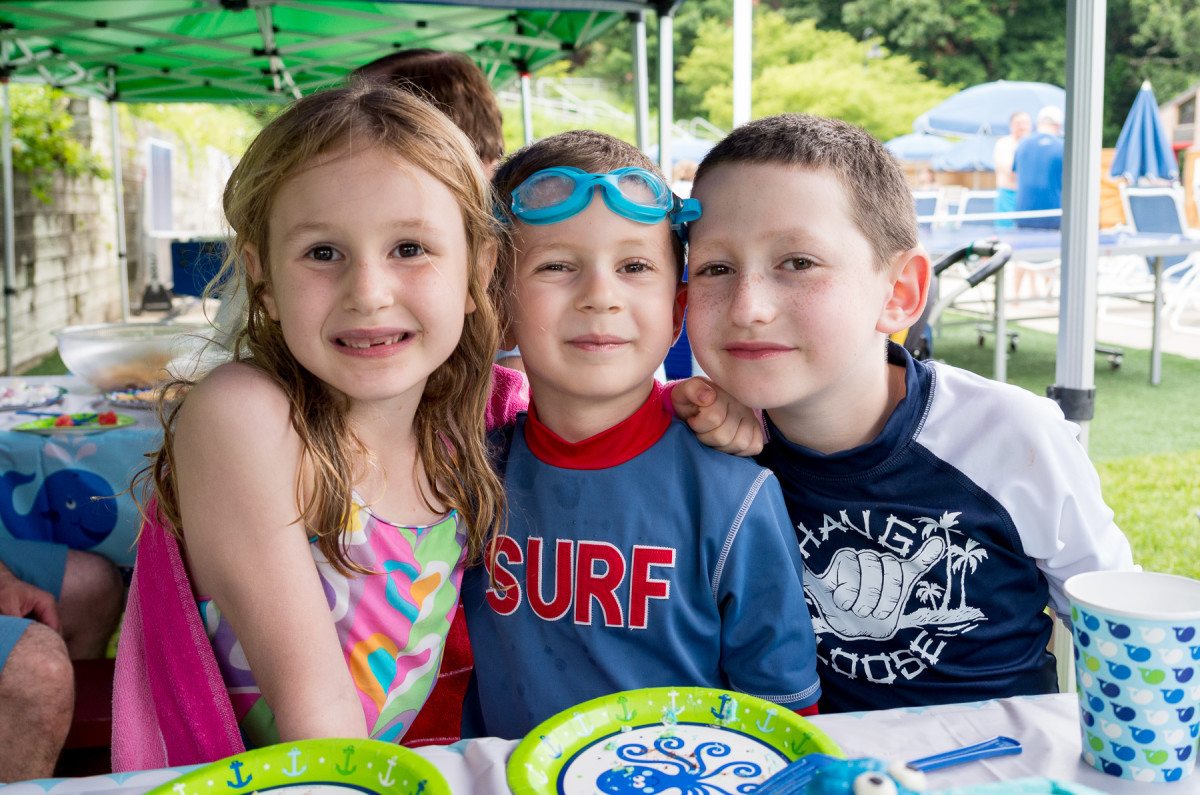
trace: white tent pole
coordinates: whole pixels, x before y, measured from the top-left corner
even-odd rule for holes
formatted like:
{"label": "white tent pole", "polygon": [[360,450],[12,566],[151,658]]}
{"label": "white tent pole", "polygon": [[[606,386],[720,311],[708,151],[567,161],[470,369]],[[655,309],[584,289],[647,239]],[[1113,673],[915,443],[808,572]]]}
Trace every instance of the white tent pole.
{"label": "white tent pole", "polygon": [[673,11],[660,11],[658,18],[659,54],[659,164],[662,172],[670,178],[672,170],[671,145],[674,112],[673,107]]}
{"label": "white tent pole", "polygon": [[[2,158],[4,210],[4,323],[5,345],[5,374],[10,376],[14,375],[14,311],[16,291],[15,258],[15,221],[13,175],[11,107],[8,75],[5,73],[0,79],[3,110],[2,134],[0,144],[3,150]],[[3,61],[7,64],[7,45],[5,45]]]}
{"label": "white tent pole", "polygon": [[114,68],[109,67],[110,91],[109,95],[110,127],[110,135],[112,147],[112,177],[114,184],[119,293],[123,321],[128,322],[130,318],[130,311],[124,205],[123,204],[123,190],[122,155],[119,122],[116,102],[117,94]]}
{"label": "white tent pole", "polygon": [[519,66],[519,76],[520,92],[522,104],[522,115],[524,143],[528,145],[534,141],[532,110],[531,85],[531,75],[523,66]]}
{"label": "white tent pole", "polygon": [[733,13],[732,26],[733,34],[732,125],[736,127],[749,121],[751,117],[752,45],[752,0],[733,0]]}
{"label": "white tent pole", "polygon": [[1067,24],[1066,96],[1061,288],[1055,381],[1047,393],[1058,402],[1067,418],[1080,424],[1080,442],[1088,446],[1088,424],[1094,413],[1094,360],[1099,218],[1099,184],[1101,145],[1101,116],[1103,102],[1106,0],[1068,0]]}
{"label": "white tent pole", "polygon": [[648,58],[645,14],[641,11],[628,13],[629,18],[633,25],[633,64],[635,111],[635,124],[636,146],[644,152],[649,146],[649,104],[648,81]]}

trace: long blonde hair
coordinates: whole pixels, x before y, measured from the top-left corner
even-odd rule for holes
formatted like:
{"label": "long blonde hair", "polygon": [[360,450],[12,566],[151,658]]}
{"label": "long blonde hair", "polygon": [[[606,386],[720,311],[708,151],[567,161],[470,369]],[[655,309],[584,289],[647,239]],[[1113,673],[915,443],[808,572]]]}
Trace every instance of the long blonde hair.
{"label": "long blonde hair", "polygon": [[[501,525],[504,511],[503,486],[490,466],[484,436],[485,409],[491,389],[491,362],[498,343],[498,320],[487,290],[498,232],[486,177],[469,141],[445,115],[409,93],[384,85],[355,81],[349,86],[318,92],[297,101],[261,131],[233,171],[223,194],[223,208],[232,232],[227,258],[213,284],[226,284],[245,296],[247,308],[231,331],[233,359],[258,368],[272,378],[289,398],[291,423],[301,439],[303,461],[314,474],[312,493],[306,501],[297,482],[297,505],[300,518],[329,561],[341,572],[365,571],[346,559],[344,534],[350,515],[355,464],[368,451],[347,425],[345,400],[298,363],[284,341],[279,324],[271,319],[262,300],[270,279],[268,267],[258,282],[249,278],[242,252],[249,243],[257,247],[262,263],[269,263],[268,224],[276,196],[284,184],[323,155],[350,143],[361,151],[376,146],[428,172],[449,190],[462,209],[468,256],[468,289],[477,311],[466,315],[461,340],[451,356],[430,375],[414,419],[419,459],[433,493],[423,496],[430,509],[433,501],[460,512],[468,529],[468,560],[474,562]],[[174,477],[173,426],[181,402],[163,412],[164,442],[138,480],[157,497],[159,511],[180,538],[185,534]]]}

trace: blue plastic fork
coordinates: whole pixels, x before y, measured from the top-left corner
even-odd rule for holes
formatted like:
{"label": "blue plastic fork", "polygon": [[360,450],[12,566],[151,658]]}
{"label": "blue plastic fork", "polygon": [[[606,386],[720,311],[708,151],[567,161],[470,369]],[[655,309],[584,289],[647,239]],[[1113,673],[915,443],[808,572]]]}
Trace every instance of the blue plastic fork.
{"label": "blue plastic fork", "polygon": [[[1020,753],[1022,749],[1020,741],[1004,736],[997,737],[966,747],[921,758],[907,763],[907,767],[920,771],[929,771],[977,760]],[[822,753],[811,753],[793,762],[767,780],[755,791],[756,795],[803,795],[805,789],[820,768],[845,760]]]}

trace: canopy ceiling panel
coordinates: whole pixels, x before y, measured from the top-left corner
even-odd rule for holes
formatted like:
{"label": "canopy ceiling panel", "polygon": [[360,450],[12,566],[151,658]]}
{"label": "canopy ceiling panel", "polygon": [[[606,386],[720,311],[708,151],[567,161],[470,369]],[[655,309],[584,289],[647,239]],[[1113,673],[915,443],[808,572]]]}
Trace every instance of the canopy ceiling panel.
{"label": "canopy ceiling panel", "polygon": [[518,11],[511,4],[481,0],[470,2],[409,3],[350,0],[8,0],[0,4],[0,69],[7,68],[12,81],[53,84],[74,93],[129,102],[281,102],[343,80],[348,71],[396,49],[423,47],[464,52],[477,61],[497,87],[514,79],[522,68],[531,70],[561,58],[598,37],[633,10],[653,11],[657,6],[642,0],[522,0]]}

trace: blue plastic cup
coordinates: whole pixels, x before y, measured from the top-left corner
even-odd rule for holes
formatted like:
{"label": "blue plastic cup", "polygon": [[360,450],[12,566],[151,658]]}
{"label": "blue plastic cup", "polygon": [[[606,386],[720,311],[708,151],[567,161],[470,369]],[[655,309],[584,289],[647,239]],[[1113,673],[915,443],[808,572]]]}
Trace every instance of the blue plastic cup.
{"label": "blue plastic cup", "polygon": [[1064,584],[1070,598],[1078,696],[1080,700],[1082,756],[1086,763],[1108,774],[1139,782],[1171,782],[1187,777],[1194,769],[1200,732],[1200,581],[1168,574],[1134,571],[1086,573],[1074,576]]}

